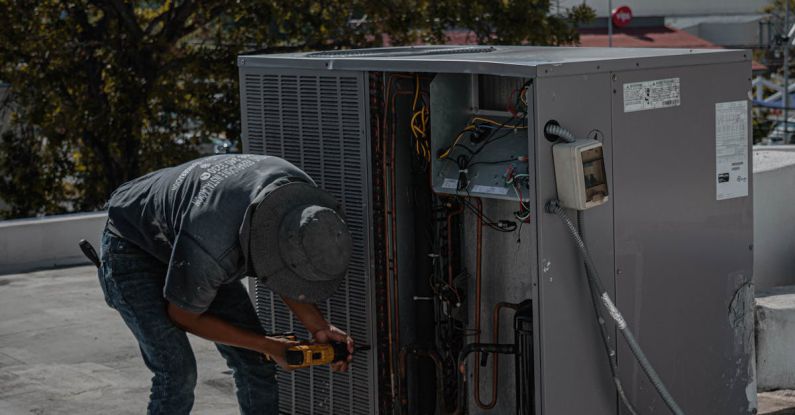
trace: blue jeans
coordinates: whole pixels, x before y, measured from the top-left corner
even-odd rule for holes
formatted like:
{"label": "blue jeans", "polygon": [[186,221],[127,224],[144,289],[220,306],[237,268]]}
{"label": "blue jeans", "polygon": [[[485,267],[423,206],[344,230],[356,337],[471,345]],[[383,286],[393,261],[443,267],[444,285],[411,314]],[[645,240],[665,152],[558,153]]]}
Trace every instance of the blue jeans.
{"label": "blue jeans", "polygon": [[[194,390],[197,379],[196,361],[185,332],[173,324],[167,313],[167,302],[162,295],[167,266],[129,242],[106,231],[102,237],[101,254],[102,263],[98,275],[107,304],[118,311],[138,342],[145,364],[153,373],[148,414],[165,414],[174,415],[190,413],[194,400]],[[216,347],[232,370],[236,388],[236,393],[242,414],[278,414],[278,389],[275,377],[275,365],[265,360],[261,354],[244,349],[216,343]],[[222,286],[207,312],[217,316],[239,327],[264,334],[247,293],[241,282]]]}

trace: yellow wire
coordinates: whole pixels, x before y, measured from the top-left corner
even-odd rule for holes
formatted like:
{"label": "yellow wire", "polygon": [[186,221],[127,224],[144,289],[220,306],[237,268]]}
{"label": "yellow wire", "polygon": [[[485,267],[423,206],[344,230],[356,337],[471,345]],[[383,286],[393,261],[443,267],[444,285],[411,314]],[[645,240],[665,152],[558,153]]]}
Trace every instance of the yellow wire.
{"label": "yellow wire", "polygon": [[462,138],[467,131],[470,131],[475,129],[475,125],[469,125],[462,130],[454,141],[452,145],[449,147],[447,149],[443,154],[439,156],[439,159],[443,159],[447,157],[451,151],[458,143]]}
{"label": "yellow wire", "polygon": [[525,126],[521,126],[503,125],[503,123],[491,119],[480,117],[473,117],[470,123],[474,121],[479,121],[497,126],[501,126],[504,128],[515,129],[526,129],[529,127]]}
{"label": "yellow wire", "polygon": [[427,108],[423,108],[423,115],[421,119],[422,123],[422,127],[423,131],[425,131],[427,127],[427,122],[429,117],[429,113],[427,110]]}
{"label": "yellow wire", "polygon": [[410,124],[412,126],[412,130],[421,132],[421,135],[425,135],[425,131],[424,127],[422,128],[418,127],[415,122],[418,116],[419,116],[423,113],[420,111],[416,111],[418,112],[415,112],[411,119]]}

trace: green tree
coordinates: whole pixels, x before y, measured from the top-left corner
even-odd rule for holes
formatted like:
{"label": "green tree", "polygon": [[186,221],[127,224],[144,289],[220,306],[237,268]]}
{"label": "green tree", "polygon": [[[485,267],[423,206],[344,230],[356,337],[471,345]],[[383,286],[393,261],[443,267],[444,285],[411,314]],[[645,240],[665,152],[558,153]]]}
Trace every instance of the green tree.
{"label": "green tree", "polygon": [[446,41],[444,30],[451,28],[471,29],[479,43],[504,43],[561,44],[577,42],[576,23],[593,18],[593,11],[585,6],[575,7],[564,16],[550,14],[550,0],[394,0],[388,1],[366,0],[343,1],[275,0],[228,1],[169,0],[159,1],[127,0],[0,0],[0,80],[11,84],[8,108],[12,113],[12,126],[0,141],[0,197],[13,207],[5,216],[25,216],[72,210],[99,209],[116,186],[149,171],[196,157],[195,145],[208,137],[221,135],[233,140],[240,134],[235,57],[243,50],[260,49],[274,52],[376,46],[383,44],[385,33],[393,44]]}

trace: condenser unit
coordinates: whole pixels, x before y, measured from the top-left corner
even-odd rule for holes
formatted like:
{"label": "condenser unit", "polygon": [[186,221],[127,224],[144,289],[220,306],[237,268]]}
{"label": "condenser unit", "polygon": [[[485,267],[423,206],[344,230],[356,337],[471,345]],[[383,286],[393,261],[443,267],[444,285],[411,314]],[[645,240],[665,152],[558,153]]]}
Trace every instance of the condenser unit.
{"label": "condenser unit", "polygon": [[[734,50],[613,49],[482,46],[421,46],[269,55],[254,53],[238,56],[244,151],[282,157],[299,166],[342,202],[355,244],[347,282],[321,308],[329,319],[372,350],[357,354],[350,373],[331,373],[326,366],[279,373],[280,406],[284,413],[307,414],[625,414],[630,404],[641,414],[669,414],[672,400],[687,414],[752,414],[756,410],[752,355],[752,220],[749,104],[750,54]],[[253,282],[252,291],[260,321],[269,333],[295,332],[300,339],[310,337],[275,295]],[[631,333],[669,395],[659,394],[631,351]],[[586,273],[584,248],[593,260]]]}

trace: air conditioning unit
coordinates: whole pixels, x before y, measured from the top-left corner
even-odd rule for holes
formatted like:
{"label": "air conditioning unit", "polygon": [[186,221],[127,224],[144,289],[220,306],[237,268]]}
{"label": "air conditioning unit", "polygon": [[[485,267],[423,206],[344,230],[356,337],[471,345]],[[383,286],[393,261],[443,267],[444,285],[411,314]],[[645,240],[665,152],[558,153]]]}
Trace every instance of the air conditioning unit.
{"label": "air conditioning unit", "polygon": [[[244,151],[283,157],[300,167],[343,203],[355,244],[347,282],[321,307],[327,318],[373,350],[356,355],[351,372],[337,374],[324,367],[279,373],[281,410],[293,414],[615,414],[626,413],[625,400],[643,414],[671,413],[628,347],[629,330],[684,414],[752,414],[756,409],[753,369],[752,216],[748,90],[751,73],[750,53],[734,50],[625,49],[485,46],[421,46],[267,55],[254,53],[238,56]],[[278,298],[254,281],[252,293],[262,325],[271,333],[290,332],[309,337]],[[581,236],[592,260],[588,275],[575,236]],[[598,275],[605,291],[594,297],[587,276]],[[626,399],[620,399],[611,372],[611,359]],[[606,322],[603,338],[595,309]]]}

